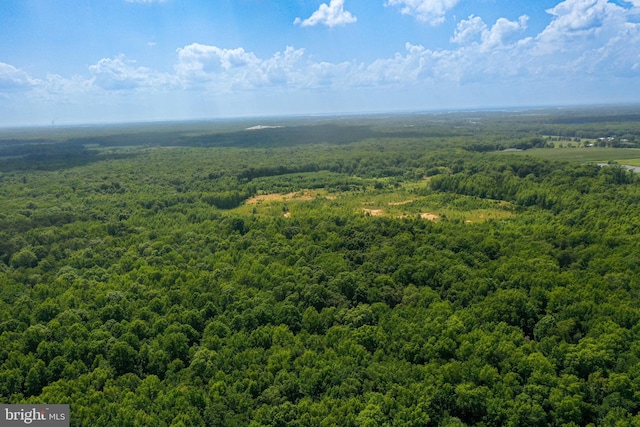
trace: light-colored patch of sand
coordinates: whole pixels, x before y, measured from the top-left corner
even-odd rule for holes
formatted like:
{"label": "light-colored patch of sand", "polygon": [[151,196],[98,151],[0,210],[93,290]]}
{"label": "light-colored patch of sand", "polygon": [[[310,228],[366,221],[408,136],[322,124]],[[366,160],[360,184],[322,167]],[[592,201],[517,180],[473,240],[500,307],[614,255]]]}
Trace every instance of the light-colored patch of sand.
{"label": "light-colored patch of sand", "polygon": [[276,126],[264,125],[258,125],[250,127],[249,127],[244,130],[256,130],[271,129],[282,128],[285,126],[279,126],[281,125]]}
{"label": "light-colored patch of sand", "polygon": [[416,200],[413,199],[408,200],[399,202],[389,202],[388,205],[391,206],[395,206],[404,205],[412,202]]}
{"label": "light-colored patch of sand", "polygon": [[256,204],[260,202],[267,201],[281,200],[286,198],[288,196],[287,195],[279,193],[275,193],[271,194],[267,194],[255,196],[249,199],[247,199],[246,204]]}
{"label": "light-colored patch of sand", "polygon": [[380,216],[384,215],[384,214],[383,210],[379,209],[363,209],[363,210],[365,214],[369,214],[371,216]]}
{"label": "light-colored patch of sand", "polygon": [[295,199],[301,201],[308,201],[313,200],[318,191],[310,191],[291,192],[286,194],[278,193],[259,195],[251,198],[246,201],[247,205],[257,204],[266,201],[282,201]]}
{"label": "light-colored patch of sand", "polygon": [[304,191],[302,192],[296,193],[293,198],[297,200],[304,201],[312,201],[317,193],[317,191]]}
{"label": "light-colored patch of sand", "polygon": [[434,221],[440,218],[441,217],[437,215],[432,213],[420,213],[420,218],[422,219],[426,219],[432,221]]}

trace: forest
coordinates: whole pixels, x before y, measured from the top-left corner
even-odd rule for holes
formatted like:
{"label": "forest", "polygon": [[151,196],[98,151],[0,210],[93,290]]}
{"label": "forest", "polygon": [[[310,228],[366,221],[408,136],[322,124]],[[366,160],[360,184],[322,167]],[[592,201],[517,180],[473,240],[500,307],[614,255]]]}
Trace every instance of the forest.
{"label": "forest", "polygon": [[0,403],[70,404],[71,426],[640,426],[640,177],[624,165],[640,165],[640,107],[612,107],[326,117],[265,118],[190,122],[0,129]]}

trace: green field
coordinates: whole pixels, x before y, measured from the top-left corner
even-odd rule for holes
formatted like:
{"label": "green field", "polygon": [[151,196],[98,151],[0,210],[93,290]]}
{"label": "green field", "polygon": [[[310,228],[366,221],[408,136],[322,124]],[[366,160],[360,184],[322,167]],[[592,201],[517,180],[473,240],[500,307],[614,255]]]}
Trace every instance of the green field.
{"label": "green field", "polygon": [[550,160],[557,160],[600,163],[615,162],[622,164],[633,165],[640,165],[640,149],[636,148],[610,148],[591,147],[587,148],[577,148],[533,149],[522,151],[504,153],[511,155],[528,155]]}
{"label": "green field", "polygon": [[[444,195],[428,192],[428,182],[403,185],[390,191],[379,191],[372,188],[354,192],[315,190],[302,190],[286,194],[280,193],[261,194],[253,197],[231,211],[246,216],[263,216],[292,218],[303,212],[308,215],[318,210],[323,211],[341,212],[352,215],[362,215],[366,217],[415,218],[433,221],[447,220],[473,223],[496,219],[506,219],[514,215],[515,207],[505,201],[480,199],[476,197],[460,195]],[[432,194],[422,195],[426,192]]]}

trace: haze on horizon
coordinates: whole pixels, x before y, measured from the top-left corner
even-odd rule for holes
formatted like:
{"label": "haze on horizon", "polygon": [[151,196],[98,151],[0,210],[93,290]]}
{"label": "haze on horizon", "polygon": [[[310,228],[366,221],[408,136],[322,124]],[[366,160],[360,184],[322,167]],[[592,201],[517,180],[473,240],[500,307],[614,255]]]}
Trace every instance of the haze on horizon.
{"label": "haze on horizon", "polygon": [[113,0],[106,2],[26,0],[4,0],[0,15],[0,126],[202,119],[208,118],[368,112],[623,103],[640,103],[640,0],[543,0],[538,2],[441,0],[303,0],[293,2],[176,0]]}

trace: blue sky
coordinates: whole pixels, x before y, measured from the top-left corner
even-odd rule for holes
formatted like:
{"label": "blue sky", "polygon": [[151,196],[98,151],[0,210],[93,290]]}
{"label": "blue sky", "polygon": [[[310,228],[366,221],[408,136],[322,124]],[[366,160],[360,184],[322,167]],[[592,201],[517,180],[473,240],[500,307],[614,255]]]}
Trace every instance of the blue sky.
{"label": "blue sky", "polygon": [[640,103],[640,0],[620,1],[592,0],[539,1],[511,0],[215,0],[2,0],[0,7],[0,126],[63,124],[301,114],[400,111],[610,103]]}

